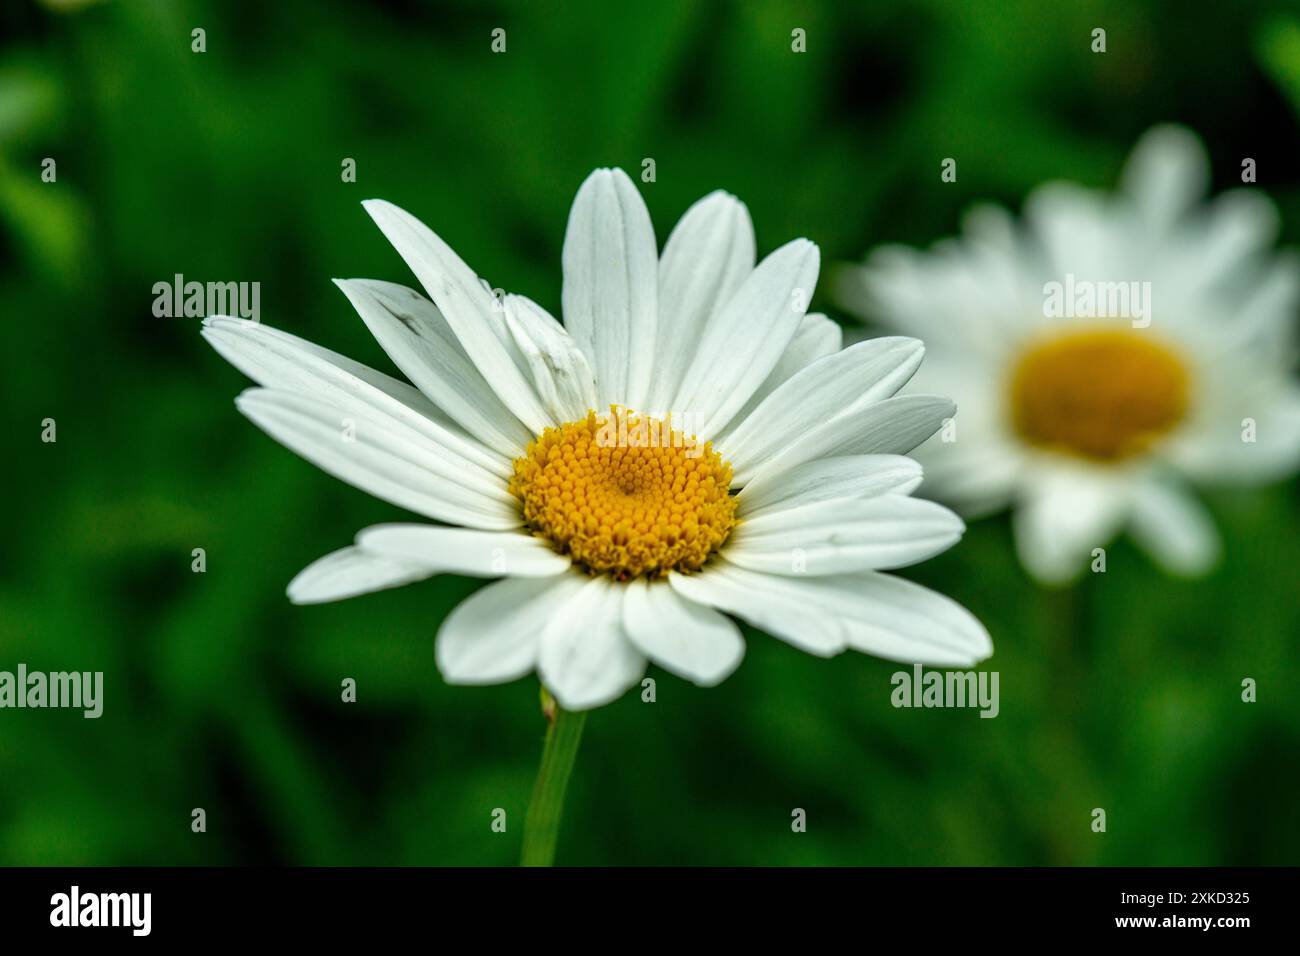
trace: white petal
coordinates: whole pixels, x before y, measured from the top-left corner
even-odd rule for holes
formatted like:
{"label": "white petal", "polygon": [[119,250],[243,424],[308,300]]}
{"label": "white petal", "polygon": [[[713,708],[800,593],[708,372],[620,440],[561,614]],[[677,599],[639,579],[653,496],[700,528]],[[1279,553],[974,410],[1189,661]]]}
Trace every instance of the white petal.
{"label": "white petal", "polygon": [[435,573],[422,566],[393,560],[366,553],[355,547],[346,547],[320,558],[301,571],[288,585],[287,595],[292,603],[301,605],[335,601],[423,580]]}
{"label": "white petal", "polygon": [[1036,260],[997,236],[1000,226],[988,226],[991,216],[984,211],[967,224],[974,232],[968,238],[942,240],[926,253],[893,244],[875,248],[861,268],[840,270],[835,285],[836,296],[849,309],[936,346],[941,345],[965,358],[1003,352],[1009,339],[1024,325],[1025,316],[1042,312],[1041,280]]}
{"label": "white petal", "polygon": [[[1073,183],[1051,182],[1034,189],[1025,201],[1024,216],[1033,233],[1041,242],[1046,273],[1054,281],[1063,282],[1068,274],[1098,282],[1113,275],[1128,275],[1131,268],[1129,244],[1118,242],[1115,226],[1106,197]],[[1034,318],[1042,319],[1041,307]],[[960,314],[949,310],[945,315]]]}
{"label": "white petal", "polygon": [[860,500],[831,500],[771,511],[743,521],[725,545],[726,560],[751,570],[786,575],[822,575],[903,567],[927,559],[953,546],[964,532],[964,524],[956,515],[938,503],[894,494],[887,494]]}
{"label": "white petal", "polygon": [[[845,575],[839,582],[839,590],[853,594],[859,609],[849,629],[848,640],[853,649],[889,660],[961,667],[970,666],[991,656],[993,649],[991,639],[986,629],[968,610],[946,596],[910,581],[891,575],[868,572],[862,575]],[[812,583],[810,579],[801,579],[800,584]]]}
{"label": "white petal", "polygon": [[594,376],[586,357],[572,336],[546,311],[526,297],[508,294],[504,301],[507,325],[531,372],[533,384],[544,406],[558,424],[575,421],[585,417],[588,411],[598,407]]}
{"label": "white petal", "polygon": [[813,429],[837,417],[891,397],[909,380],[920,364],[925,350],[919,340],[902,337],[870,339],[812,363],[778,387],[718,445],[725,458],[732,463],[737,484],[751,480],[757,468]]}
{"label": "white petal", "polygon": [[251,388],[236,399],[237,408],[273,438],[332,475],[383,500],[434,519],[483,529],[504,530],[521,524],[517,503],[506,489],[504,481],[451,454],[419,432],[397,420],[368,416],[354,409],[344,409],[289,392]]}
{"label": "white petal", "polygon": [[1197,499],[1182,489],[1160,482],[1146,482],[1137,490],[1129,530],[1134,539],[1167,570],[1175,574],[1197,576],[1207,573],[1219,558],[1221,547],[1219,535],[1208,512]]}
{"label": "white petal", "polygon": [[803,317],[793,339],[765,380],[735,415],[724,434],[728,434],[744,422],[758,405],[780,386],[798,372],[820,359],[840,351],[843,341],[843,330],[839,324],[820,313],[809,313]]}
{"label": "white petal", "polygon": [[810,595],[795,588],[799,582],[747,570],[723,561],[714,561],[697,574],[685,575],[675,572],[669,574],[669,584],[687,599],[730,613],[808,653],[825,657],[840,653],[848,646],[845,622],[834,609],[812,602]]}
{"label": "white petal", "polygon": [[416,291],[394,283],[363,279],[334,280],[396,366],[426,395],[454,421],[485,444],[512,459],[521,455],[532,434],[505,406],[471,360],[450,325],[436,307]]}
{"label": "white petal", "polygon": [[1122,525],[1128,512],[1129,495],[1121,480],[1098,474],[1090,477],[1064,472],[1035,479],[1029,487],[1026,499],[1016,506],[1013,523],[1018,553],[1027,570],[1041,581],[1051,584],[1065,583],[1082,574],[1088,566],[1093,549],[1106,547]]}
{"label": "white petal", "polygon": [[566,327],[591,359],[602,409],[613,402],[642,410],[648,396],[656,342],[658,265],[657,248],[650,217],[639,192],[621,169],[600,169],[592,173],[579,189],[571,210],[563,247],[563,310]]}
{"label": "white petal", "polygon": [[707,441],[724,428],[771,372],[790,343],[802,319],[816,283],[820,263],[818,247],[805,239],[797,239],[774,251],[757,266],[723,308],[711,317],[672,406],[699,438]]}
{"label": "white petal", "polygon": [[[1182,295],[1194,299],[1212,297],[1216,284],[1221,284],[1235,300],[1237,291],[1230,286],[1239,275],[1253,273],[1253,260],[1268,251],[1276,240],[1279,227],[1279,212],[1271,199],[1249,187],[1242,187],[1218,195],[1188,232],[1192,237],[1189,247],[1178,259],[1176,280],[1183,284]],[[1251,282],[1251,292],[1257,287]]]}
{"label": "white petal", "polygon": [[755,238],[749,214],[743,203],[727,193],[716,191],[691,205],[668,237],[659,266],[657,363],[653,373],[649,411],[659,413],[668,411],[694,355],[709,317],[723,306],[753,269],[755,262]]}
{"label": "white petal", "polygon": [[1238,382],[1234,409],[1225,409],[1212,421],[1206,423],[1195,438],[1177,450],[1175,459],[1179,467],[1195,477],[1208,483],[1256,484],[1275,481],[1295,473],[1300,466],[1300,387],[1266,380],[1254,383]]}
{"label": "white petal", "polygon": [[1289,373],[1294,331],[1292,320],[1300,294],[1300,258],[1291,249],[1273,257],[1271,263],[1262,269],[1242,295],[1234,300],[1236,307],[1220,332],[1224,350],[1243,350],[1253,361],[1276,362]]}
{"label": "white petal", "polygon": [[632,643],[652,661],[674,674],[702,686],[713,686],[721,682],[739,666],[746,648],[738,628],[730,619],[714,610],[681,597],[666,581],[650,582],[641,577],[627,584],[624,605],[624,627]]}
{"label": "white petal", "polygon": [[1140,139],[1127,163],[1121,179],[1121,186],[1139,211],[1144,221],[1154,229],[1165,230],[1176,222],[1205,194],[1209,181],[1209,167],[1205,152],[1196,136],[1185,128],[1171,125],[1161,125],[1151,129]]}
{"label": "white petal", "polygon": [[253,321],[216,315],[205,320],[202,335],[225,359],[260,384],[278,391],[288,391],[362,414],[395,420],[447,450],[453,457],[463,458],[495,474],[507,477],[511,472],[510,459],[478,441],[446,418],[425,396],[411,386],[295,336]]}
{"label": "white petal", "polygon": [[475,576],[545,577],[564,573],[572,563],[549,548],[542,540],[520,532],[495,532],[414,524],[387,524],[367,528],[358,535],[356,543],[363,551],[399,562],[427,567],[433,573],[453,573]]}
{"label": "white petal", "polygon": [[870,571],[844,575],[798,578],[764,574],[743,569],[723,561],[710,565],[698,575],[670,574],[670,584],[688,598],[729,612],[802,649],[820,656],[831,656],[849,647],[891,660],[950,666],[968,666],[990,655],[992,647],[986,630],[967,610],[944,596],[908,581]]}
{"label": "white petal", "polygon": [[833,499],[858,499],[886,493],[909,494],[920,485],[923,477],[921,466],[913,459],[898,455],[856,455],[819,459],[805,463],[787,471],[779,481],[747,485],[737,496],[737,516],[743,519],[758,516],[779,508],[792,507]]}
{"label": "white petal", "polygon": [[1023,482],[1026,458],[1034,455],[1011,436],[1004,435],[999,428],[992,428],[966,418],[964,409],[974,408],[973,402],[962,403],[963,415],[958,417],[959,441],[943,441],[941,436],[935,436],[912,452],[924,469],[923,494],[948,504],[967,517],[983,515],[1005,508]]}
{"label": "white petal", "polygon": [[791,469],[806,462],[825,457],[864,454],[906,454],[937,431],[955,412],[955,406],[948,399],[925,395],[904,395],[893,397],[839,416],[807,432],[756,469],[751,484],[766,488],[769,482],[778,481]]}
{"label": "white petal", "polygon": [[498,303],[476,274],[430,229],[407,212],[382,200],[366,200],[363,205],[421,283],[452,329],[467,354],[507,408],[534,433],[541,433],[550,423],[549,418],[519,367]]}
{"label": "white petal", "polygon": [[555,607],[541,638],[538,657],[538,672],[544,684],[562,706],[570,710],[584,710],[609,703],[638,681],[645,671],[646,660],[629,640],[623,626],[623,603],[625,587],[613,583],[606,575],[587,580],[562,606]]}
{"label": "white petal", "polygon": [[453,684],[489,684],[506,682],[527,674],[535,668],[540,637],[549,622],[566,612],[567,605],[580,591],[582,579],[573,574],[552,578],[507,578],[484,587],[456,607],[440,626],[436,641],[437,665],[445,680]]}

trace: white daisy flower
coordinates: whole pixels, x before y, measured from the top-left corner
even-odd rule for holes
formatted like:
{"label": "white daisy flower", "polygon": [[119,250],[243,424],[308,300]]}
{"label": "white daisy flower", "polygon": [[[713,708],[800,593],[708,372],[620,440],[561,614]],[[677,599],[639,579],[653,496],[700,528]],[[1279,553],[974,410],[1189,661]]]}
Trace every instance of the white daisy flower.
{"label": "white daisy flower", "polygon": [[1221,547],[1212,520],[1186,484],[1269,480],[1292,473],[1300,460],[1300,390],[1292,376],[1298,268],[1292,255],[1270,251],[1278,229],[1275,208],[1255,187],[1234,190],[1205,205],[1209,162],[1191,132],[1169,125],[1151,130],[1137,146],[1113,196],[1061,182],[1040,187],[1027,199],[1023,229],[1001,208],[979,207],[966,218],[962,238],[943,241],[926,253],[899,247],[884,247],[838,278],[837,295],[850,309],[925,339],[933,348],[914,384],[951,394],[962,409],[951,434],[938,436],[917,452],[927,471],[925,491],[971,517],[1011,505],[1018,551],[1028,571],[1049,584],[1071,580],[1124,528],[1169,572],[1193,575],[1212,567]]}
{"label": "white daisy flower", "polygon": [[815,655],[830,656],[850,648],[893,660],[967,666],[992,653],[985,628],[949,598],[880,571],[910,565],[951,547],[965,530],[959,518],[941,505],[909,497],[922,472],[906,455],[954,412],[947,398],[894,395],[921,363],[922,343],[900,336],[840,349],[840,328],[824,316],[803,313],[820,268],[816,245],[795,239],[755,265],[755,240],[746,207],[719,191],[691,206],[659,254],[647,209],[630,179],[620,170],[597,170],[582,184],[572,208],[563,249],[563,325],[523,295],[497,296],[439,237],[411,215],[382,200],[363,204],[430,296],[385,281],[341,280],[337,283],[412,386],[281,331],[231,317],[209,317],[203,335],[225,358],[261,385],[240,395],[237,407],[272,437],[334,476],[438,524],[389,524],[363,529],[352,544],[311,564],[288,585],[294,603],[333,601],[446,573],[504,578],[476,592],[449,615],[437,635],[436,661],[449,683],[507,682],[533,671],[564,708],[577,711],[610,702],[640,680],[649,661],[700,685],[715,685],[738,667],[745,645],[731,614]]}

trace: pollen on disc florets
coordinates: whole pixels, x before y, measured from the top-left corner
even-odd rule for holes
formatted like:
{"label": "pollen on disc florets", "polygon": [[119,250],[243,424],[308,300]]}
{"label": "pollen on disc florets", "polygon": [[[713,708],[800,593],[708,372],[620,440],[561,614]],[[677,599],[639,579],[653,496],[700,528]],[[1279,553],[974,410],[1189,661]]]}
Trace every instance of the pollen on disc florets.
{"label": "pollen on disc florets", "polygon": [[656,577],[671,571],[697,571],[727,538],[735,524],[735,499],[728,493],[733,470],[710,445],[671,428],[671,422],[640,416],[613,405],[607,417],[591,412],[583,419],[547,429],[528,446],[524,456],[515,460],[510,491],[519,498],[528,527],[586,570],[625,580],[641,575]]}
{"label": "pollen on disc florets", "polygon": [[1189,401],[1189,371],[1182,357],[1164,342],[1144,331],[1120,327],[1074,329],[1036,341],[1023,351],[1012,370],[1009,393],[1012,424],[1026,442],[1098,462],[1115,462],[1143,452],[1186,418]]}

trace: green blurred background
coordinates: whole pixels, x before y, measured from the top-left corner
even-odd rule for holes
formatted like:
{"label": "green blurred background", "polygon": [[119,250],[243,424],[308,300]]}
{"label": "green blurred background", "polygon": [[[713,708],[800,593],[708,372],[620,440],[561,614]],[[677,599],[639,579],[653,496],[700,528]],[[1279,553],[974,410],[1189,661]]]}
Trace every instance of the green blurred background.
{"label": "green blurred background", "polygon": [[[661,240],[692,199],[721,186],[749,203],[763,253],[799,234],[819,242],[826,263],[855,259],[881,240],[924,244],[952,232],[964,207],[982,197],[1017,206],[1034,183],[1059,176],[1109,186],[1136,137],[1155,121],[1181,120],[1207,139],[1218,189],[1232,184],[1246,155],[1283,209],[1285,241],[1300,241],[1300,11],[1293,2],[1139,2],[637,3],[124,0],[0,4],[0,271],[5,517],[0,563],[0,669],[104,670],[105,716],[92,722],[71,711],[0,711],[0,864],[507,864],[515,860],[543,731],[534,679],[486,689],[445,686],[434,667],[433,637],[444,614],[480,582],[450,577],[337,604],[297,609],[283,595],[290,577],[366,525],[404,517],[287,453],[237,414],[231,400],[247,383],[200,340],[197,320],[152,316],[152,284],[172,278],[261,282],[261,319],[386,370],[392,368],[329,278],[363,276],[415,283],[358,203],[382,196],[426,219],[486,278],[559,310],[561,233],[573,193],[592,167],[657,161],[657,183],[641,185]],[[1299,499],[1294,484],[1209,498],[1228,543],[1223,568],[1201,583],[1170,580],[1124,541],[1110,551],[1109,570],[1064,593],[1035,588],[1016,565],[1005,518],[976,523],[958,548],[908,574],[966,603],[993,632],[1002,714],[892,709],[889,663],[854,654],[820,661],[753,631],[743,667],[719,688],[704,691],[660,672],[653,706],[632,694],[591,716],[574,778],[557,862],[584,864],[1300,864]],[[939,161],[958,157],[959,182],[940,183]],[[1108,52],[1089,52],[1093,27],[1108,29]],[[1242,678],[1258,680],[1259,702],[1241,703]],[[207,810],[208,833],[191,833],[191,808]],[[1091,832],[1091,808],[1107,809],[1108,833]],[[57,183],[40,182],[42,158],[57,159]],[[791,53],[791,29],[807,30],[807,54]],[[358,681],[356,704],[339,700],[343,677]],[[45,417],[57,419],[57,444],[39,441]],[[494,27],[507,30],[507,54],[489,50]],[[192,28],[206,29],[207,53],[190,52]],[[190,572],[194,547],[207,549],[207,573]],[[790,832],[794,807],[808,811],[807,833]],[[357,183],[341,182],[342,158],[357,160]],[[508,811],[507,833],[490,830],[495,807]],[[822,293],[813,305],[844,318]]]}

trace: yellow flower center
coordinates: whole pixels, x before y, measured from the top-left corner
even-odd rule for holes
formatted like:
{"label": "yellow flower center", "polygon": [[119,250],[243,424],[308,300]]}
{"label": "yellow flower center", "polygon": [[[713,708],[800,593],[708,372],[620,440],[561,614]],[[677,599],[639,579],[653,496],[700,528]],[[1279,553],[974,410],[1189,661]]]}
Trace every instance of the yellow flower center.
{"label": "yellow flower center", "polygon": [[515,462],[510,491],[520,499],[527,526],[584,569],[626,580],[641,575],[656,577],[671,571],[697,571],[723,543],[735,525],[735,499],[728,493],[733,470],[710,446],[671,428],[671,422],[636,415],[615,406],[607,418],[590,411],[585,419],[546,429]]}
{"label": "yellow flower center", "polygon": [[1041,340],[1025,350],[1015,364],[1010,387],[1010,407],[1014,429],[1028,443],[1097,461],[1115,462],[1143,452],[1186,417],[1189,373],[1181,357],[1148,332],[1123,327],[1072,331]]}

